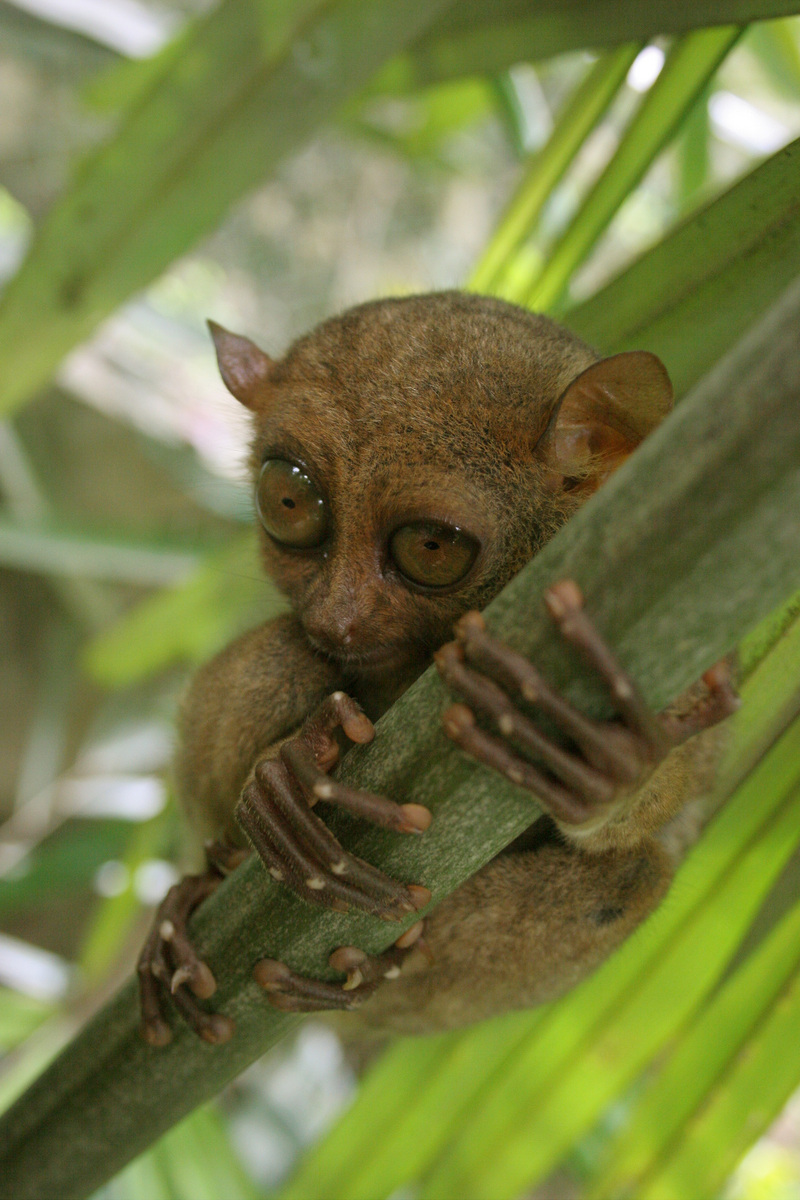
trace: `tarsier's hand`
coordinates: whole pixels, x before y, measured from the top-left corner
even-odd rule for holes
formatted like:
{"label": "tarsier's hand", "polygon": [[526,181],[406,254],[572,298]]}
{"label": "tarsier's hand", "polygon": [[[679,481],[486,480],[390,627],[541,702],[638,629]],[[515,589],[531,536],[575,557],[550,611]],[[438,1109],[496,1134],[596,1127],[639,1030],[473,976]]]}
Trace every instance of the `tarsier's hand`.
{"label": "tarsier's hand", "polygon": [[[327,774],[337,763],[340,749],[332,733],[339,725],[353,742],[366,743],[374,736],[373,726],[353,699],[337,691],[324,701],[296,736],[282,744],[278,758],[260,761],[236,808],[236,817],[270,874],[306,901],[342,912],[354,908],[390,921],[399,921],[428,904],[431,892],[422,886],[401,884],[345,850],[312,808],[320,801],[334,804],[397,833],[421,833],[430,825],[431,813],[421,805],[397,803],[332,779]],[[384,955],[370,956],[353,946],[338,948],[329,958],[330,967],[347,975],[343,985],[296,976],[284,963],[268,959],[258,963],[253,974],[276,1008],[299,1011],[357,1007],[384,979],[397,976],[402,959],[421,934],[422,925],[417,922]]]}
{"label": "tarsier's hand", "polygon": [[[456,625],[456,640],[444,646],[433,656],[444,681],[468,703],[453,705],[443,716],[445,731],[464,751],[505,775],[509,780],[534,792],[551,816],[565,825],[578,826],[613,812],[624,798],[637,790],[673,747],[730,715],[739,705],[724,662],[706,672],[707,698],[683,716],[652,713],[639,691],[585,613],[581,591],[573,580],[562,580],[545,592],[545,602],[564,639],[576,646],[607,685],[620,720],[598,722],[584,715],[549,686],[532,664],[489,633],[479,612],[468,612]],[[523,709],[537,710],[546,715],[573,744],[567,750],[537,728]],[[486,732],[478,726],[474,711],[492,723],[500,736]]]}
{"label": "tarsier's hand", "polygon": [[[354,701],[340,691],[329,696],[295,736],[283,743],[277,757],[259,761],[236,809],[236,817],[272,877],[309,902],[344,912],[352,907],[390,921],[399,921],[428,904],[430,893],[424,886],[401,884],[345,850],[312,809],[320,800],[341,806],[363,818],[397,832],[421,833],[430,825],[431,813],[421,805],[403,805],[330,779],[327,774],[339,760],[339,747],[332,733],[339,725],[353,742],[367,743],[375,736],[372,724]],[[211,998],[217,987],[213,973],[196,953],[186,927],[190,914],[249,853],[213,842],[207,846],[208,869],[200,875],[187,876],[171,889],[159,908],[138,964],[143,1036],[151,1045],[165,1045],[173,1036],[163,1008],[168,996],[191,1030],[210,1043],[224,1043],[234,1035],[234,1022],[223,1014],[206,1012],[197,1001]],[[402,959],[420,939],[423,922],[414,923],[384,954],[371,956],[353,946],[340,947],[330,955],[329,966],[347,976],[342,984],[306,979],[275,960],[261,960],[253,972],[275,1007],[295,1011],[355,1008],[387,978],[398,976]]]}
{"label": "tarsier's hand", "polygon": [[340,691],[329,696],[296,735],[282,744],[278,758],[259,761],[237,807],[236,818],[272,876],[307,901],[345,913],[352,907],[388,920],[399,920],[420,907],[419,890],[397,882],[346,851],[312,809],[320,800],[337,805],[371,822],[397,832],[421,833],[430,825],[431,813],[420,805],[399,805],[383,797],[351,787],[329,777],[327,773],[337,764],[340,749],[332,733],[340,725],[352,742],[365,743],[373,740],[374,728],[355,701]]}

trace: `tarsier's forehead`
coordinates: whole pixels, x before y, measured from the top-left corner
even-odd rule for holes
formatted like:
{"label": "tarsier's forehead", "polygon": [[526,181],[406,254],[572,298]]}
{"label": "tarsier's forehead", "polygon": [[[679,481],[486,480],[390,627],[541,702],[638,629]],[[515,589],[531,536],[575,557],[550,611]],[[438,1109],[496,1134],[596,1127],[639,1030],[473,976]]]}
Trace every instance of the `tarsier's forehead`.
{"label": "tarsier's forehead", "polygon": [[443,405],[479,415],[490,410],[530,409],[553,403],[569,382],[599,356],[574,335],[543,316],[496,299],[453,292],[370,302],[325,322],[292,346],[276,373],[276,379],[302,376],[339,395],[340,402],[363,419],[389,405],[437,414],[441,424]]}
{"label": "tarsier's forehead", "polygon": [[454,387],[444,396],[441,388],[388,385],[380,387],[353,379],[335,387],[310,379],[288,382],[282,397],[262,422],[257,446],[263,452],[282,448],[300,458],[307,456],[346,478],[362,474],[378,487],[385,468],[402,466],[405,478],[429,479],[446,472],[466,477],[476,472],[483,477],[506,475],[524,465],[533,456],[547,421],[548,409],[535,401],[530,407],[511,407],[478,386]]}

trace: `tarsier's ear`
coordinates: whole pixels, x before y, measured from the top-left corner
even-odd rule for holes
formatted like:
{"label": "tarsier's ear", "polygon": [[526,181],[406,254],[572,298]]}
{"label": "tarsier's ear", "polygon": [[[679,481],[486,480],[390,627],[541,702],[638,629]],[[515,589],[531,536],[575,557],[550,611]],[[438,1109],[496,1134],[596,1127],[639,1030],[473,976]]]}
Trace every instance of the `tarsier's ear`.
{"label": "tarsier's ear", "polygon": [[274,362],[249,339],[232,333],[210,319],[207,323],[214,343],[221,376],[226,387],[236,398],[253,411],[259,411],[266,402],[265,389]]}
{"label": "tarsier's ear", "polygon": [[672,408],[673,389],[665,367],[655,355],[642,351],[632,351],[606,358],[590,366],[569,385],[557,405],[541,443],[542,448],[554,472],[584,492],[592,492],[626,459],[650,431],[658,425]]}

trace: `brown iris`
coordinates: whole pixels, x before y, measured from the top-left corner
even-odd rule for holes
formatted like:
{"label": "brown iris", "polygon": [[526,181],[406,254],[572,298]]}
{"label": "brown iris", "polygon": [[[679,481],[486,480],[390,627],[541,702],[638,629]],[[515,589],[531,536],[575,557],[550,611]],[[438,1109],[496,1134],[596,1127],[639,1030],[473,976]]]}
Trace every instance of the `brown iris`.
{"label": "brown iris", "polygon": [[390,540],[390,551],[395,563],[403,575],[412,582],[429,587],[442,587],[456,583],[465,576],[475,561],[479,547],[473,538],[458,528],[430,521],[421,520],[404,525],[393,533]]}
{"label": "brown iris", "polygon": [[256,489],[256,506],[262,524],[269,535],[281,544],[295,548],[310,548],[321,544],[328,532],[328,520],[325,502],[318,489],[301,467],[289,461],[275,458],[263,462]]}

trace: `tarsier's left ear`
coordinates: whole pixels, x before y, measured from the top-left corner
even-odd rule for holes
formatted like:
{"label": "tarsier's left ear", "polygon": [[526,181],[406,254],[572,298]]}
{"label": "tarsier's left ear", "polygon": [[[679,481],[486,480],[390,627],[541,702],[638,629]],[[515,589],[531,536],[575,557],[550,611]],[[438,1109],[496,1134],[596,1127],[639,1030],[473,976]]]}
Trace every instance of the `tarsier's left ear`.
{"label": "tarsier's left ear", "polygon": [[213,321],[207,322],[215,347],[220,371],[224,384],[234,396],[254,412],[264,408],[266,401],[265,387],[274,362],[248,338],[234,334]]}
{"label": "tarsier's left ear", "polygon": [[579,375],[567,388],[556,407],[540,444],[553,471],[582,491],[591,493],[626,459],[650,431],[658,425],[673,407],[673,389],[665,367],[655,355],[641,350],[618,354],[595,363]]}

